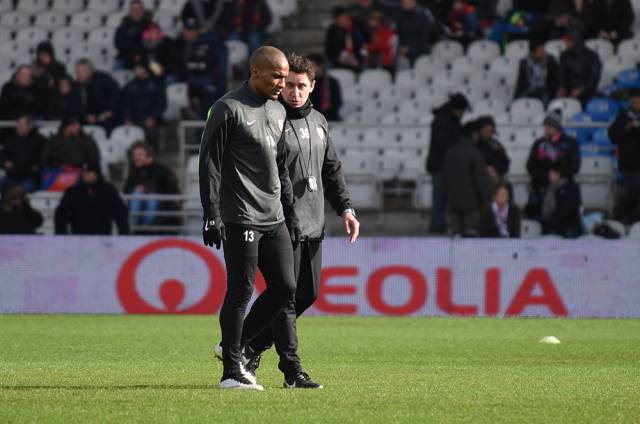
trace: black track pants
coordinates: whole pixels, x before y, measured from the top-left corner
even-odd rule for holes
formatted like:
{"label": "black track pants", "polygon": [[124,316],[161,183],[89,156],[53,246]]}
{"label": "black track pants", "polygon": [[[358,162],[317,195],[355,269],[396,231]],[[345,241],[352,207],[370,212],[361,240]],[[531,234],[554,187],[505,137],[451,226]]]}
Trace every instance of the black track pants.
{"label": "black track pants", "polygon": [[[266,232],[234,225],[227,226],[227,240],[224,244],[224,254],[227,271],[227,290],[220,314],[225,371],[237,370],[241,357],[242,340],[251,340],[262,330],[269,325],[287,302],[295,297],[295,283],[292,246],[287,227],[283,224],[275,229]],[[249,313],[245,318],[246,307],[253,293],[257,266],[264,276],[267,288],[254,303]]]}

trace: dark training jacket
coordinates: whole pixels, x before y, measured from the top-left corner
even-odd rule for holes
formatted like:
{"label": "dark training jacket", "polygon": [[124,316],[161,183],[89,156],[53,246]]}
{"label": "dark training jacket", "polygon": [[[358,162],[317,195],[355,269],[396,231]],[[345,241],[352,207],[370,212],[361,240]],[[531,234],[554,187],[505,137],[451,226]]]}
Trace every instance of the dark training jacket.
{"label": "dark training jacket", "polygon": [[220,217],[225,224],[248,225],[265,228],[284,222],[283,205],[293,207],[293,195],[286,163],[286,149],[282,135],[286,116],[284,108],[279,102],[267,99],[254,92],[246,82],[239,88],[228,93],[216,102],[210,110],[200,144],[199,165],[200,194],[205,218]]}
{"label": "dark training jacket", "polygon": [[[628,110],[622,110],[619,114],[614,122],[609,129],[609,135],[613,143],[619,145],[619,162],[618,166],[621,172],[632,172],[640,170],[640,121],[632,117]],[[632,122],[632,126],[627,130],[627,125]]]}
{"label": "dark training jacket", "polygon": [[[329,135],[327,122],[324,116],[313,108],[312,104],[308,101],[306,105],[298,109],[291,108],[282,101],[287,111],[287,118],[284,131],[284,138],[287,150],[287,166],[292,185],[295,202],[294,208],[304,237],[311,240],[321,240],[324,236],[325,219],[324,214],[324,202],[325,196],[333,208],[340,216],[345,209],[351,208],[351,202],[342,171],[342,166]],[[317,191],[310,192],[307,188],[307,176],[314,176],[317,183]]]}

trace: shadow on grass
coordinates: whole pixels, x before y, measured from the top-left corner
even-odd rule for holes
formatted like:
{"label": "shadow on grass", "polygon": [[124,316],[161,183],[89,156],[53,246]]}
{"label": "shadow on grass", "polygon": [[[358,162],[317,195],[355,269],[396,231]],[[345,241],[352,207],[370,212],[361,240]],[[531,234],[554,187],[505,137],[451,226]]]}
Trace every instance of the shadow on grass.
{"label": "shadow on grass", "polygon": [[52,389],[71,390],[150,390],[148,389],[155,390],[159,389],[164,390],[195,390],[214,389],[218,388],[218,385],[209,385],[205,384],[199,385],[173,385],[149,384],[147,385],[27,385],[5,386],[0,386],[0,390],[22,390],[26,391],[31,390],[48,390]]}

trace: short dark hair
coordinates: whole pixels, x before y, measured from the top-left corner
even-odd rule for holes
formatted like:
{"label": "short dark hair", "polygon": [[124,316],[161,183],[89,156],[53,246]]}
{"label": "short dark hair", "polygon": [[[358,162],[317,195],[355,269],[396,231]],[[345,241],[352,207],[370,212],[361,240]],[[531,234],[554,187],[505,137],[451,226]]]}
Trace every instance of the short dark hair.
{"label": "short dark hair", "polygon": [[149,157],[154,158],[155,158],[155,153],[153,147],[149,145],[146,141],[140,140],[133,142],[129,149],[130,154],[131,153],[137,149],[143,149]]}
{"label": "short dark hair", "polygon": [[539,37],[532,37],[529,41],[529,51],[532,52],[534,51],[541,46],[545,47],[545,41],[543,38]]}
{"label": "short dark hair", "polygon": [[338,5],[339,6],[335,6],[332,10],[332,16],[334,19],[342,15],[349,14],[349,11],[346,7]]}
{"label": "short dark hair", "polygon": [[307,58],[314,63],[318,65],[323,65],[327,62],[323,54],[319,53],[312,53],[308,55],[307,54]]}
{"label": "short dark hair", "polygon": [[289,71],[298,74],[306,74],[312,83],[315,79],[315,68],[312,62],[308,58],[304,57],[292,52],[287,54],[287,58],[289,65]]}

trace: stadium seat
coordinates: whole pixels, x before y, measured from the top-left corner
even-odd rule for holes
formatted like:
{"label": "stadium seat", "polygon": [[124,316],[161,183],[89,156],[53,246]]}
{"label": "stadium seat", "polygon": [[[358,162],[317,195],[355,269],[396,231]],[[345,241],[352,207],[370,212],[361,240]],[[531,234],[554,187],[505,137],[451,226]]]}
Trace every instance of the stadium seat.
{"label": "stadium seat", "polygon": [[612,161],[610,157],[600,156],[595,156],[591,157],[583,157],[580,170],[576,179],[581,187],[583,206],[587,209],[610,210],[613,205],[613,194],[614,172]]}
{"label": "stadium seat", "polygon": [[362,115],[368,118],[373,117],[376,119],[385,115],[386,114],[394,112],[396,105],[393,103],[381,100],[371,100],[364,103],[361,107],[361,111]]}
{"label": "stadium seat", "polygon": [[82,130],[87,134],[91,136],[97,142],[104,142],[108,141],[108,137],[106,131],[102,126],[96,125],[83,125]]}
{"label": "stadium seat", "polygon": [[381,123],[385,125],[392,125],[411,124],[415,124],[417,121],[417,116],[404,116],[397,112],[393,112],[385,115],[381,117]]}
{"label": "stadium seat", "polygon": [[419,101],[423,104],[428,104],[433,105],[429,108],[432,109],[438,107],[448,100],[448,94],[447,90],[441,87],[425,85],[425,86],[418,87],[414,94],[415,99]]}
{"label": "stadium seat", "polygon": [[526,127],[524,128],[520,128],[517,132],[514,141],[514,147],[517,147],[525,151],[529,151],[535,140],[541,137],[544,133],[543,127]]}
{"label": "stadium seat", "polygon": [[542,234],[542,226],[539,222],[534,220],[522,219],[521,222],[520,233],[521,231],[521,238],[539,238]]}
{"label": "stadium seat", "polygon": [[502,78],[503,84],[509,86],[515,86],[519,64],[519,60],[504,56],[500,56],[502,57],[495,58],[491,63],[489,67],[490,72],[494,73],[498,75]]}
{"label": "stadium seat", "polygon": [[[0,43],[0,55],[5,58],[16,59],[20,59],[24,58],[29,57],[31,53],[31,49],[28,44],[15,41],[9,41],[11,42]],[[31,61],[26,62],[30,63]]]}
{"label": "stadium seat", "polygon": [[496,43],[492,41],[486,40],[478,40],[473,42],[468,46],[466,55],[478,61],[485,63],[489,63],[493,59],[500,56],[500,46]]}
{"label": "stadium seat", "polygon": [[565,120],[569,117],[571,117],[582,111],[582,106],[579,100],[572,98],[556,98],[550,102],[547,107],[547,111],[550,111],[558,109],[562,111],[562,116]]}
{"label": "stadium seat", "polygon": [[98,27],[102,26],[102,18],[97,12],[93,11],[86,10],[75,14],[71,16],[70,26],[75,27],[82,28],[88,30]]}
{"label": "stadium seat", "polygon": [[52,7],[51,5],[51,10],[68,14],[72,14],[78,12],[82,10],[84,6],[84,0],[53,0]]}
{"label": "stadium seat", "polygon": [[432,85],[441,89],[448,92],[455,92],[457,88],[461,87],[465,82],[465,78],[463,75],[453,72],[449,70],[443,70],[436,73],[433,77],[432,81]]}
{"label": "stadium seat", "polygon": [[597,53],[600,58],[600,60],[604,62],[605,59],[614,55],[614,49],[613,45],[610,41],[603,39],[598,38],[596,39],[590,39],[585,42],[586,46]]}
{"label": "stadium seat", "polygon": [[359,112],[353,112],[342,116],[345,123],[355,125],[373,124],[381,117],[379,116],[365,115]]}
{"label": "stadium seat", "polygon": [[364,132],[363,128],[340,125],[335,125],[330,128],[330,135],[337,149],[338,148],[350,148],[361,147],[364,139]]}
{"label": "stadium seat", "polygon": [[567,124],[565,126],[565,131],[576,138],[580,144],[585,144],[591,142],[592,134],[594,130],[590,127],[578,126],[571,126],[572,123],[584,124],[588,124],[592,122],[591,116],[584,112],[579,112],[570,117]]}
{"label": "stadium seat", "polygon": [[348,69],[343,69],[335,68],[337,69],[332,69],[328,71],[329,75],[335,78],[339,83],[342,90],[344,90],[346,87],[354,85],[356,82],[356,73]]}
{"label": "stadium seat", "polygon": [[405,153],[402,149],[395,148],[386,148],[382,150],[381,159],[381,168],[380,173],[383,180],[399,179],[404,167],[405,157]]}
{"label": "stadium seat", "polygon": [[400,136],[396,128],[392,126],[372,126],[364,130],[364,140],[362,143],[363,146],[369,148],[378,148],[383,149],[391,147],[397,149],[399,144]]}
{"label": "stadium seat", "polygon": [[[4,12],[0,15],[0,27],[7,28],[11,30],[18,30],[29,26],[31,20],[29,15],[23,12],[15,11],[10,11]],[[36,26],[43,26],[39,25],[36,21]]]}
{"label": "stadium seat", "polygon": [[39,13],[43,12],[48,9],[49,4],[49,0],[20,0],[17,5],[16,10],[32,15],[36,15]]}
{"label": "stadium seat", "polygon": [[482,85],[470,84],[461,87],[458,91],[466,96],[468,100],[472,105],[490,96],[490,90],[486,90]]}
{"label": "stadium seat", "polygon": [[425,77],[429,77],[439,71],[446,69],[447,65],[446,61],[442,58],[436,56],[430,55],[422,55],[416,59],[415,63],[413,68],[415,72]]}
{"label": "stadium seat", "polygon": [[157,22],[164,32],[168,35],[172,37],[176,37],[179,33],[179,28],[178,24],[179,18],[169,12],[159,11],[154,14],[154,21]]}
{"label": "stadium seat", "polygon": [[35,47],[39,43],[48,39],[48,32],[45,28],[35,27],[29,27],[23,28],[17,31],[15,39],[16,42],[23,43]]}
{"label": "stadium seat", "polygon": [[241,65],[247,62],[249,57],[249,50],[247,45],[244,41],[238,40],[226,40],[225,42],[229,55],[229,63],[232,65]]}
{"label": "stadium seat", "polygon": [[112,76],[118,83],[121,88],[125,86],[128,82],[132,80],[134,76],[132,71],[128,70],[118,70],[112,72]]}
{"label": "stadium seat", "polygon": [[114,128],[109,138],[110,142],[119,145],[123,152],[126,152],[133,143],[141,140],[145,140],[144,130],[140,127],[132,125],[122,125]]}
{"label": "stadium seat", "polygon": [[603,63],[602,72],[598,87],[602,88],[612,83],[620,72],[627,69],[634,68],[636,65],[636,58],[632,56],[625,56],[617,55],[607,58]]}
{"label": "stadium seat", "polygon": [[625,238],[627,234],[627,232],[624,224],[621,222],[614,220],[606,220],[603,222],[619,234],[621,238]]}
{"label": "stadium seat", "polygon": [[111,0],[88,0],[86,8],[87,11],[92,11],[96,12],[101,15],[107,15],[114,12],[119,10],[118,2]]}
{"label": "stadium seat", "polygon": [[428,175],[421,175],[416,182],[416,187],[412,199],[413,207],[418,210],[422,210],[431,209],[432,205],[432,194],[433,188],[430,176]]}
{"label": "stadium seat", "polygon": [[67,18],[65,14],[61,12],[55,11],[50,10],[39,14],[36,16],[34,25],[42,27],[48,30],[53,31],[60,28],[66,27],[67,23]]}
{"label": "stadium seat", "polygon": [[506,106],[503,101],[489,98],[491,99],[487,99],[481,100],[473,105],[473,115],[477,116],[487,115],[494,116],[506,113]]}
{"label": "stadium seat", "polygon": [[401,180],[412,181],[416,181],[424,175],[426,174],[426,167],[427,149],[423,148],[403,148],[401,151],[403,155],[403,161],[401,165],[399,177]]}
{"label": "stadium seat", "polygon": [[431,54],[436,57],[440,58],[447,62],[451,62],[456,58],[464,55],[464,49],[461,43],[453,40],[440,40],[433,46]]}
{"label": "stadium seat", "polygon": [[426,76],[415,71],[410,69],[402,70],[397,72],[395,76],[395,86],[402,86],[412,88],[423,86],[427,84],[427,80]]}
{"label": "stadium seat", "polygon": [[538,115],[544,112],[544,104],[539,99],[535,98],[520,98],[513,101],[510,106],[509,110],[511,114],[516,115],[524,115],[531,116]]}
{"label": "stadium seat", "polygon": [[38,133],[44,137],[46,138],[50,138],[54,136],[58,133],[59,127],[58,125],[49,124],[47,125],[43,125],[38,127]]}
{"label": "stadium seat", "polygon": [[619,108],[619,104],[615,101],[607,98],[594,98],[587,103],[585,112],[590,116],[593,121],[608,122],[612,121],[616,116],[618,112]]}
{"label": "stadium seat", "polygon": [[640,60],[640,39],[636,38],[631,38],[633,39],[622,40],[618,46],[617,53],[618,57],[619,56],[630,58],[636,61]]}
{"label": "stadium seat", "polygon": [[505,56],[511,59],[518,61],[525,57],[529,54],[529,40],[516,40],[510,42],[507,46],[505,52]]}
{"label": "stadium seat", "polygon": [[166,86],[166,90],[167,106],[163,114],[163,117],[168,120],[175,120],[181,118],[181,110],[189,106],[188,89],[186,83],[173,83]]}
{"label": "stadium seat", "polygon": [[0,13],[4,13],[13,10],[13,1],[15,0],[0,0]]}
{"label": "stadium seat", "polygon": [[274,15],[279,16],[288,16],[297,10],[297,0],[265,0]]}
{"label": "stadium seat", "polygon": [[636,222],[630,227],[628,237],[630,239],[636,240],[640,240],[640,222]]}
{"label": "stadium seat", "polygon": [[623,89],[640,88],[640,73],[637,68],[633,68],[624,70],[618,73],[615,79],[617,86]]}
{"label": "stadium seat", "polygon": [[384,85],[392,84],[392,79],[391,75],[388,71],[380,69],[369,69],[363,71],[360,75],[358,79],[358,84],[363,87],[367,86],[370,87],[374,87],[378,88]]}
{"label": "stadium seat", "polygon": [[515,204],[521,207],[525,206],[528,200],[529,190],[529,177],[526,165],[529,153],[527,150],[509,151],[510,165],[508,176],[513,188],[513,200]]}
{"label": "stadium seat", "polygon": [[451,72],[459,74],[463,76],[466,81],[469,77],[475,73],[479,73],[485,71],[485,62],[483,62],[468,56],[462,56],[453,60],[451,67]]}
{"label": "stadium seat", "polygon": [[62,197],[62,192],[42,191],[36,191],[28,195],[31,207],[42,213],[44,220],[43,224],[38,231],[41,234],[53,235],[55,232],[54,217],[55,211]]}
{"label": "stadium seat", "polygon": [[66,27],[64,28],[59,28],[53,31],[51,41],[55,48],[71,46],[82,43],[84,39],[84,30],[80,28]]}
{"label": "stadium seat", "polygon": [[[494,119],[497,125],[508,126],[512,126],[529,125],[533,125],[535,121],[536,117],[535,116],[516,114],[508,113],[504,113],[495,116]],[[497,99],[497,97],[492,96],[493,99]]]}
{"label": "stadium seat", "polygon": [[353,206],[358,209],[369,209],[380,210],[382,207],[382,187],[379,179],[380,171],[380,158],[376,151],[371,149],[346,149],[340,158],[343,165],[345,179],[350,189]]}
{"label": "stadium seat", "polygon": [[427,150],[429,146],[430,142],[430,135],[431,133],[429,128],[417,127],[410,128],[404,128],[400,129],[399,145],[403,148],[414,148],[423,149]]}
{"label": "stadium seat", "polygon": [[116,28],[121,24],[123,19],[127,14],[126,12],[121,11],[119,12],[115,12],[111,14],[109,14],[106,18],[105,24],[104,26],[111,28]]}
{"label": "stadium seat", "polygon": [[179,16],[187,0],[160,0],[158,7],[159,11],[167,12],[175,16]]}
{"label": "stadium seat", "polygon": [[115,55],[115,47],[114,43],[115,29],[107,27],[99,27],[91,30],[88,34],[87,41],[91,44],[95,46],[105,49]]}
{"label": "stadium seat", "polygon": [[502,82],[502,78],[498,75],[490,71],[484,71],[482,72],[476,72],[472,74],[468,78],[468,85],[473,86],[479,87],[485,90],[485,91],[492,92],[500,87]]}
{"label": "stadium seat", "polygon": [[395,85],[384,86],[379,89],[378,94],[378,98],[383,101],[391,104],[398,105],[407,100],[412,98],[413,90],[415,88],[407,85],[401,85],[393,84]]}
{"label": "stadium seat", "polygon": [[555,58],[559,60],[561,53],[564,51],[565,47],[565,42],[562,40],[550,40],[545,43],[545,52],[555,57]]}

